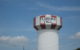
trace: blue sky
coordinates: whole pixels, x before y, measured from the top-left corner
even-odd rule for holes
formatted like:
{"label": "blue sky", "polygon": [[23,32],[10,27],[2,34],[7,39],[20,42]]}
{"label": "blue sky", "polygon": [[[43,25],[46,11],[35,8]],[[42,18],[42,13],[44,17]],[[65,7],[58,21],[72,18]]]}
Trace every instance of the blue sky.
{"label": "blue sky", "polygon": [[22,50],[22,46],[24,46],[26,50],[36,50],[37,46],[36,41],[37,33],[35,29],[33,27],[33,18],[36,16],[47,14],[57,15],[62,17],[63,21],[63,26],[60,30],[59,32],[60,40],[60,50],[73,50],[79,47],[80,47],[80,21],[79,23],[80,19],[80,0],[0,0],[0,49],[3,50]]}

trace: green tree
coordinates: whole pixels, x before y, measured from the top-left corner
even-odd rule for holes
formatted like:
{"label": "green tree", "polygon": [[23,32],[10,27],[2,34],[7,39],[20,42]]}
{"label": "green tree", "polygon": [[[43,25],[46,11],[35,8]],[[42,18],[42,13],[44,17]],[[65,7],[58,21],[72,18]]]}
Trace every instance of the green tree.
{"label": "green tree", "polygon": [[80,50],[80,48],[75,49],[78,50]]}

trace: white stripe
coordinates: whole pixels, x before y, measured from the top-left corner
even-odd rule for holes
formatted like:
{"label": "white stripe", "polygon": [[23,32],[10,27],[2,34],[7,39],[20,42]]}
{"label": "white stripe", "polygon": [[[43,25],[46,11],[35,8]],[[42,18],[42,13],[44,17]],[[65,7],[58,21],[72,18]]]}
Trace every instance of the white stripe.
{"label": "white stripe", "polygon": [[41,18],[40,21],[41,24],[44,24],[44,17],[39,17]]}
{"label": "white stripe", "polygon": [[41,29],[40,22],[40,16],[37,16],[36,19],[36,25],[38,29]]}
{"label": "white stripe", "polygon": [[60,19],[61,20],[59,16],[57,16],[57,25],[61,26],[59,25],[61,25]]}
{"label": "white stripe", "polygon": [[51,15],[45,15],[45,19],[48,18],[50,19],[49,21],[45,21],[46,29],[50,29],[51,28]]}
{"label": "white stripe", "polygon": [[57,16],[57,22],[56,29],[58,29],[61,25],[60,18],[61,17]]}
{"label": "white stripe", "polygon": [[56,18],[52,17],[52,24],[56,24],[57,16]]}

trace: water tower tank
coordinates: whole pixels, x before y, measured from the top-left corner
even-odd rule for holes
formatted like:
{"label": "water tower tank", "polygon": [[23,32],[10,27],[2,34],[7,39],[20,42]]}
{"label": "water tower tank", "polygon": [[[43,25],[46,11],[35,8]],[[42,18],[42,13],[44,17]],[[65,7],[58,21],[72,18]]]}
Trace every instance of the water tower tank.
{"label": "water tower tank", "polygon": [[38,50],[59,50],[59,38],[58,29],[59,31],[62,26],[62,18],[60,16],[56,16],[47,14],[47,15],[36,16],[34,19],[34,28],[37,30],[38,34],[38,41],[37,39],[38,43]]}

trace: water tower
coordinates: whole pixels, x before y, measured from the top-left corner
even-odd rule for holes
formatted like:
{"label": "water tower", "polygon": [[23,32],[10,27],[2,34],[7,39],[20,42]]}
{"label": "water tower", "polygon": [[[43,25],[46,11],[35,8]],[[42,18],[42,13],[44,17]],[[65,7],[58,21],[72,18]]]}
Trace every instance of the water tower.
{"label": "water tower", "polygon": [[37,30],[38,34],[38,50],[59,50],[59,38],[58,29],[59,31],[62,26],[62,20],[60,16],[56,16],[47,14],[48,15],[36,16],[34,19],[34,28]]}

